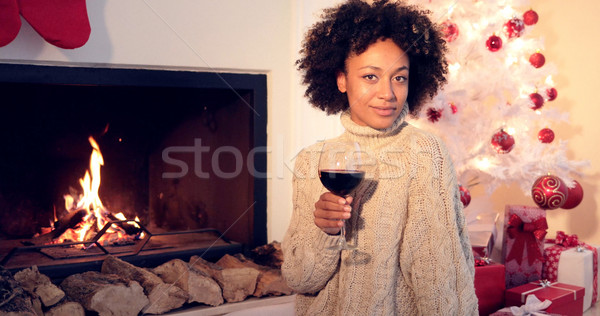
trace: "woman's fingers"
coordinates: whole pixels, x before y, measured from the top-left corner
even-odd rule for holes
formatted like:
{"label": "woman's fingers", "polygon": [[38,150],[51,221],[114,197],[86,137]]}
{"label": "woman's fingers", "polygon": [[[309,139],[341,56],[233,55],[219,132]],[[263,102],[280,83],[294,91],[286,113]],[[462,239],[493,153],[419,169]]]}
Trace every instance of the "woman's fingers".
{"label": "woman's fingers", "polygon": [[339,232],[341,227],[344,225],[343,220],[350,218],[351,214],[351,208],[349,204],[352,200],[352,197],[343,198],[335,195],[327,191],[326,193],[322,194],[319,200],[315,203],[314,218],[315,225],[325,232],[331,234],[335,234]]}

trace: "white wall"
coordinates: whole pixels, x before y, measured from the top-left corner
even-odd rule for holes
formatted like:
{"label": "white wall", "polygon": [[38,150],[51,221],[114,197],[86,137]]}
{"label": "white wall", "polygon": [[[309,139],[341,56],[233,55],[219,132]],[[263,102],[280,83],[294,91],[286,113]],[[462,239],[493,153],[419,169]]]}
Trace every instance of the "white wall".
{"label": "white wall", "polygon": [[[304,88],[301,83],[301,78],[300,74],[297,70],[295,73],[296,91],[296,97],[294,111],[294,122],[295,152],[318,141],[339,135],[343,130],[338,115],[327,116],[324,112],[311,106],[304,96]],[[296,36],[294,52],[295,61],[300,57],[299,53],[303,37],[307,31],[309,27],[317,21],[323,8],[332,6],[342,2],[341,0],[314,0],[306,1],[298,0],[296,7],[295,14],[298,20],[294,29]]]}

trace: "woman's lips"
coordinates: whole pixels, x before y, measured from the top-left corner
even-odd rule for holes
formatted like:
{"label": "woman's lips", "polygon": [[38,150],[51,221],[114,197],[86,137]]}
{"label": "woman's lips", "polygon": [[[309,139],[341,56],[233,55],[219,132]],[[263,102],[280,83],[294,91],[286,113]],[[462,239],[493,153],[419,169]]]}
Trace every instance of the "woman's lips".
{"label": "woman's lips", "polygon": [[389,116],[394,114],[396,109],[396,107],[376,107],[372,106],[371,108],[379,115],[384,116]]}

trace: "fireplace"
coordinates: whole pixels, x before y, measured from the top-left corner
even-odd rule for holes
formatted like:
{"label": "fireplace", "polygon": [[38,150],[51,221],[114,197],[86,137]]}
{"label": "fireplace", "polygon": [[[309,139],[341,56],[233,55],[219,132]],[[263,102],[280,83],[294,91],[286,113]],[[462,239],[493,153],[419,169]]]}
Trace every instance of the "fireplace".
{"label": "fireplace", "polygon": [[[0,124],[2,155],[0,159],[0,246],[0,260],[12,250],[26,250],[33,245],[28,242],[66,212],[64,195],[82,190],[78,183],[90,165],[90,137],[97,143],[103,156],[102,179],[98,194],[105,208],[114,213],[122,212],[127,219],[139,218],[139,223],[156,239],[177,236],[179,244],[165,248],[188,257],[217,247],[194,246],[192,234],[212,234],[225,246],[232,245],[231,251],[243,251],[266,243],[266,75],[166,70],[0,64],[0,92],[4,99]],[[153,265],[172,258],[155,252]],[[45,265],[49,271],[62,262],[48,263],[46,258],[40,269],[43,273]],[[21,263],[16,268],[40,263],[21,259]],[[44,257],[49,257],[46,248],[34,247],[34,253],[45,252]],[[136,256],[148,259],[137,249]]]}

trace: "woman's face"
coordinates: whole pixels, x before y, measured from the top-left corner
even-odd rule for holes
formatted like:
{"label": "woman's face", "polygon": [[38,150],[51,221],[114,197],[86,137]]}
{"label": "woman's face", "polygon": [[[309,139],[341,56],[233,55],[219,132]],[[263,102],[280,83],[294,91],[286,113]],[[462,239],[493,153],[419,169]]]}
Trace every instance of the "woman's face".
{"label": "woman's face", "polygon": [[377,129],[384,129],[390,127],[400,114],[408,94],[409,59],[405,52],[390,39],[385,39],[376,42],[368,47],[366,51],[359,55],[352,54],[346,60],[346,68],[344,73],[339,73],[337,77],[338,90],[347,94],[350,107],[351,119],[358,125],[371,127]]}

